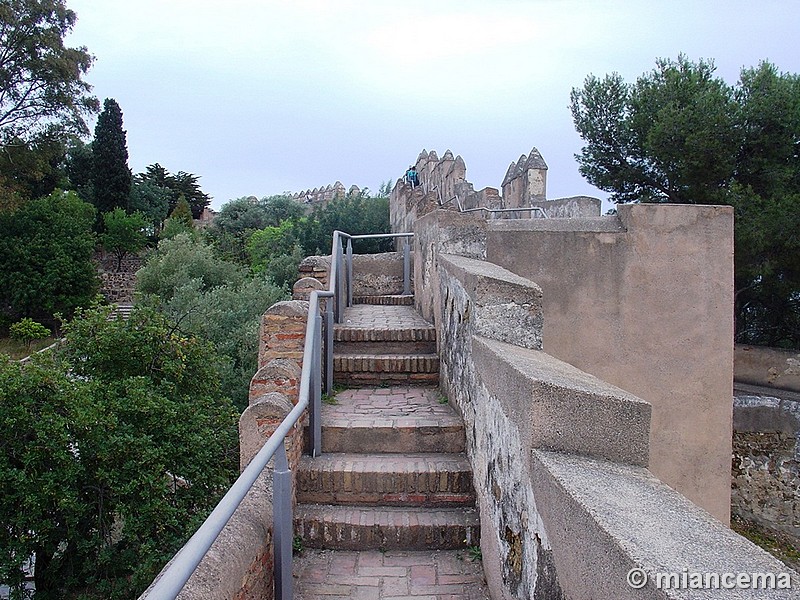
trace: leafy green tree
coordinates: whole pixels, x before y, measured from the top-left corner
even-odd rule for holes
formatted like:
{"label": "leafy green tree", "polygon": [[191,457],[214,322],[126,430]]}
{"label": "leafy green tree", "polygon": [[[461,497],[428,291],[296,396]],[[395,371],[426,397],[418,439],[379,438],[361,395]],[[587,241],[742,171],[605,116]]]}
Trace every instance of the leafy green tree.
{"label": "leafy green tree", "polygon": [[199,176],[182,171],[174,175],[158,163],[146,167],[145,173],[140,174],[140,178],[160,187],[170,190],[169,212],[173,212],[182,195],[187,202],[193,219],[199,219],[204,209],[210,204],[211,197],[202,191],[199,184]]}
{"label": "leafy green tree", "polygon": [[177,220],[183,222],[188,227],[193,227],[193,217],[191,209],[187,200],[184,196],[180,196],[176,205],[169,215],[171,219]]}
{"label": "leafy green tree", "polygon": [[31,199],[49,195],[58,187],[67,187],[66,173],[63,167],[66,153],[64,143],[57,135],[41,135],[26,141],[18,139],[0,149],[0,210],[13,208]]}
{"label": "leafy green tree", "polygon": [[199,176],[182,171],[180,171],[172,177],[172,183],[171,188],[179,204],[181,198],[185,199],[190,208],[192,218],[199,219],[202,214],[204,209],[210,204],[211,197],[202,191],[199,184]]}
{"label": "leafy green tree", "polygon": [[782,73],[765,61],[756,68],[744,69],[735,87],[714,76],[713,62],[693,63],[681,55],[677,61],[659,60],[656,69],[628,85],[615,73],[601,80],[590,75],[582,88],[572,90],[571,108],[577,130],[586,143],[578,158],[581,173],[594,185],[611,193],[614,202],[666,202],[733,205],[735,210],[735,275],[737,340],[741,342],[800,348],[800,143],[800,77]]}
{"label": "leafy green tree", "polygon": [[126,140],[126,133],[123,127],[122,112],[117,102],[110,98],[105,100],[103,110],[99,115],[92,144],[92,175],[93,201],[100,212],[106,212],[118,207],[127,208],[128,200],[130,193],[132,177],[128,164],[128,154]]}
{"label": "leafy green tree", "polygon": [[28,317],[27,317],[10,326],[10,338],[19,340],[26,344],[27,351],[30,351],[32,343],[37,340],[46,338],[51,334],[50,330],[41,324]]}
{"label": "leafy green tree", "polygon": [[69,182],[69,189],[76,191],[81,198],[90,203],[93,198],[92,181],[93,159],[92,146],[79,140],[75,140],[69,144],[66,155],[65,164],[65,170],[67,178]]}
{"label": "leafy green tree", "polygon": [[732,178],[737,141],[734,118],[733,90],[714,75],[714,63],[699,61],[696,65],[681,55],[676,62],[660,59],[655,70],[637,79],[636,84],[626,84],[616,72],[601,79],[589,75],[581,89],[572,89],[571,109],[577,131],[586,143],[577,158],[581,175],[601,189],[612,192],[611,200],[615,202],[639,202],[707,203],[720,202],[720,191]]}
{"label": "leafy green tree", "polygon": [[15,210],[0,212],[0,271],[0,313],[13,321],[25,315],[46,323],[54,323],[52,316],[56,313],[70,315],[77,307],[89,304],[97,291],[97,275],[91,259],[95,244],[92,228],[96,210],[89,204],[84,202],[73,192],[56,191],[49,196],[27,202]]}
{"label": "leafy green tree", "polygon": [[[312,220],[317,222],[319,226],[308,229],[309,237],[300,240],[308,255],[318,249],[326,254],[330,252],[330,247],[333,231],[340,230],[353,234],[388,233],[390,229],[389,220],[389,203],[386,197],[370,197],[368,191],[339,198],[322,207],[315,208],[311,216]],[[393,248],[392,240],[359,240],[354,245],[354,251],[360,253],[377,253],[389,251]]]}
{"label": "leafy green tree", "polygon": [[122,261],[127,255],[137,253],[145,247],[147,243],[145,229],[148,225],[147,221],[142,213],[136,212],[128,215],[122,208],[117,208],[103,215],[104,225],[104,232],[101,236],[101,241],[105,249],[114,254],[117,259],[117,271],[120,270]]}
{"label": "leafy green tree", "polygon": [[168,213],[171,194],[170,190],[159,186],[141,177],[141,175],[136,175],[133,179],[128,205],[131,211],[140,211],[148,221],[150,233],[155,236],[160,232]]}
{"label": "leafy green tree", "polygon": [[237,461],[236,415],[229,401],[219,392],[216,357],[208,344],[177,331],[176,326],[154,311],[137,309],[128,320],[110,319],[108,307],[83,311],[65,327],[67,341],[59,351],[39,355],[26,367],[0,358],[0,425],[5,433],[0,455],[0,477],[7,483],[0,498],[0,579],[19,589],[22,584],[22,563],[35,554],[36,598],[92,597],[103,598],[135,598],[199,525],[235,476]]}
{"label": "leafy green tree", "polygon": [[67,8],[63,0],[4,0],[0,5],[0,118],[0,147],[15,143],[14,140],[30,140],[42,134],[58,130],[67,134],[82,135],[89,133],[84,118],[98,110],[97,100],[89,94],[91,86],[82,79],[94,60],[84,47],[74,48],[64,47],[64,39],[74,26],[76,19],[75,13]]}
{"label": "leafy green tree", "polygon": [[200,291],[204,293],[226,284],[239,285],[246,279],[246,272],[243,268],[217,257],[211,247],[183,233],[171,239],[160,241],[155,252],[149,257],[146,264],[137,274],[137,291],[145,294],[158,296],[162,301],[170,301],[178,288],[194,280],[198,281]]}
{"label": "leafy green tree", "polygon": [[158,309],[180,324],[181,329],[210,340],[226,362],[221,374],[222,387],[233,399],[237,407],[243,410],[247,405],[249,382],[257,369],[257,333],[261,315],[275,302],[286,298],[285,292],[263,276],[252,276],[241,266],[219,258],[210,246],[184,234],[161,242],[137,276],[137,290],[155,303]]}

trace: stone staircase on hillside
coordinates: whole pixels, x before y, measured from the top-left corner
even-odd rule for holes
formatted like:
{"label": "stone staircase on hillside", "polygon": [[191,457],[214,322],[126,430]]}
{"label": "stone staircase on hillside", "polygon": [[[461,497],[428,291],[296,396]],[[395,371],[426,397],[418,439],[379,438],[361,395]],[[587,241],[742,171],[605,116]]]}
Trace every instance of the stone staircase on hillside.
{"label": "stone staircase on hillside", "polygon": [[421,550],[462,548],[479,544],[479,520],[475,508],[470,466],[464,454],[465,435],[462,421],[434,386],[438,377],[438,360],[435,353],[435,330],[407,305],[391,305],[385,300],[346,309],[342,325],[336,327],[335,350],[339,368],[346,361],[352,361],[350,369],[337,368],[335,380],[370,386],[344,390],[336,395],[334,404],[322,404],[323,455],[317,458],[303,457],[298,469],[295,529],[306,547],[348,550]]}

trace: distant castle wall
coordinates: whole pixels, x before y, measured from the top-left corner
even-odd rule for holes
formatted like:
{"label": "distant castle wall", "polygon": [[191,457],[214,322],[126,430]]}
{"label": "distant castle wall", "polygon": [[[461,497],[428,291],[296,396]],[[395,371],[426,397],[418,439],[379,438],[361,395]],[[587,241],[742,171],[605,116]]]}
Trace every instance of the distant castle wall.
{"label": "distant castle wall", "polygon": [[349,195],[357,195],[361,193],[361,189],[356,185],[351,185],[349,189],[344,186],[339,180],[334,183],[326,186],[289,194],[292,199],[302,204],[309,205],[312,207],[326,204],[338,198],[343,198]]}

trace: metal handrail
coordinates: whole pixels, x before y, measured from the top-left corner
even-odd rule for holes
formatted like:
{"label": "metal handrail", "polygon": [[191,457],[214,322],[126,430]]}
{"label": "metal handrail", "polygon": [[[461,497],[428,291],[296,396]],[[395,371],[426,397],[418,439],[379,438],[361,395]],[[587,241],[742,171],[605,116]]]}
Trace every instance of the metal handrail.
{"label": "metal handrail", "polygon": [[[408,289],[409,267],[409,238],[412,233],[351,235],[337,230],[333,234],[331,274],[327,291],[315,290],[310,293],[298,402],[275,430],[196,532],[177,554],[145,596],[146,600],[174,600],[180,592],[271,459],[275,457],[273,476],[273,535],[275,598],[279,600],[292,599],[293,585],[291,567],[293,538],[291,496],[292,481],[284,442],[285,438],[309,406],[309,425],[313,457],[321,455],[321,404],[323,343],[322,339],[323,321],[319,308],[321,298],[332,299],[326,303],[325,321],[325,389],[330,394],[333,384],[333,323],[341,317],[342,288],[347,291],[347,306],[352,305],[352,239],[406,238],[404,258],[404,288]],[[343,285],[340,275],[343,267],[342,239],[348,239],[348,268]]]}

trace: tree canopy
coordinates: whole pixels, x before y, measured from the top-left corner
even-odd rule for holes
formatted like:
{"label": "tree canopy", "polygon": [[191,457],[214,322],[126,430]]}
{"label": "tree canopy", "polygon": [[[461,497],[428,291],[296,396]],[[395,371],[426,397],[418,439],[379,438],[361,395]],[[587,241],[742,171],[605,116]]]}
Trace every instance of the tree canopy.
{"label": "tree canopy", "polygon": [[200,189],[199,176],[182,171],[172,174],[157,162],[146,167],[146,171],[136,176],[139,181],[147,182],[170,191],[168,212],[172,212],[182,196],[186,201],[191,209],[192,218],[199,219],[203,211],[210,203],[211,197]]}
{"label": "tree canopy", "polygon": [[56,129],[65,134],[82,135],[89,133],[84,118],[98,110],[97,99],[90,95],[91,86],[82,79],[94,61],[85,47],[71,48],[64,46],[64,38],[73,29],[76,19],[75,13],[67,8],[63,0],[4,0],[0,5],[0,119],[0,146],[12,145],[16,139],[26,141]]}
{"label": "tree canopy", "polygon": [[217,359],[209,344],[177,331],[175,325],[151,310],[135,309],[129,320],[109,319],[109,308],[96,308],[81,312],[65,328],[67,340],[59,350],[40,355],[24,366],[0,356],[0,427],[4,431],[0,454],[0,479],[5,483],[0,499],[0,580],[18,589],[23,585],[23,563],[35,555],[36,598],[133,598],[142,592],[162,567],[187,540],[227,488],[237,472],[236,413],[220,392],[216,371]]}
{"label": "tree canopy", "polygon": [[585,144],[577,158],[581,174],[599,188],[610,192],[613,202],[662,202],[733,205],[735,212],[735,271],[737,340],[741,342],[800,348],[800,76],[781,72],[768,61],[742,71],[738,82],[731,86],[715,75],[713,62],[700,60],[696,63],[681,55],[676,61],[660,59],[654,69],[629,85],[617,74],[587,77],[582,88],[571,90],[571,109],[575,125]]}

